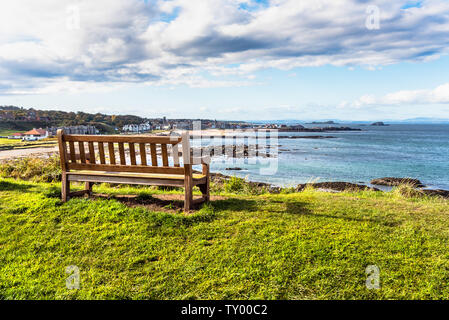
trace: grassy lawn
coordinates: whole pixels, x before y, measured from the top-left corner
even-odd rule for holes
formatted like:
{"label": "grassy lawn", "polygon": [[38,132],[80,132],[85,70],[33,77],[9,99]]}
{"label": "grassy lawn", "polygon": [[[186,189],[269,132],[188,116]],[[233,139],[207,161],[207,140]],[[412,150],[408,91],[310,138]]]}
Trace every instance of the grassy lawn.
{"label": "grassy lawn", "polygon": [[0,146],[3,145],[14,145],[21,144],[24,142],[20,139],[12,139],[4,138],[0,138]]}
{"label": "grassy lawn", "polygon": [[[194,213],[186,214],[164,208],[154,211],[143,205],[129,205],[114,199],[73,199],[63,205],[58,198],[59,184],[35,183],[9,179],[0,179],[0,299],[85,299],[89,298],[112,299],[370,299],[392,298],[431,299],[449,298],[449,201],[439,199],[409,199],[396,194],[369,192],[332,194],[309,190],[299,193],[272,195],[257,195],[221,193],[222,197]],[[94,186],[94,192],[110,194],[138,194],[143,203],[164,192],[156,189],[102,186]],[[381,290],[367,290],[365,267],[376,264],[380,269]],[[65,267],[75,265],[80,268],[81,290],[67,290]]]}
{"label": "grassy lawn", "polygon": [[22,131],[12,130],[2,129],[0,125],[0,136],[9,136],[11,134],[18,132],[22,132],[22,133],[26,131]]}
{"label": "grassy lawn", "polygon": [[54,138],[47,138],[42,140],[32,141],[23,141],[19,139],[14,139],[0,138],[0,147],[5,146],[12,146],[16,149],[30,148],[45,147],[54,146],[57,144],[57,140]]}

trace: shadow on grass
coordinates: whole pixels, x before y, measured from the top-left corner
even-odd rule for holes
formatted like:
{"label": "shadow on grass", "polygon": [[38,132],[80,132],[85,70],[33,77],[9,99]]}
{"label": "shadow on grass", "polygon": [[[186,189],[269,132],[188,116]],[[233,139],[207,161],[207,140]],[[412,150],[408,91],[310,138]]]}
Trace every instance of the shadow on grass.
{"label": "shadow on grass", "polygon": [[[93,194],[92,198],[109,199],[113,199],[118,201],[130,207],[144,207],[152,211],[172,212],[173,213],[180,212],[184,210],[184,194],[163,194],[153,195],[144,193],[137,195],[125,195],[97,194]],[[192,210],[198,210],[202,208],[203,204],[194,204]]]}
{"label": "shadow on grass", "polygon": [[352,222],[369,222],[379,224],[390,227],[399,226],[402,223],[399,221],[386,221],[385,219],[379,218],[378,219],[374,218],[366,217],[367,218],[359,217],[347,216],[318,213],[312,213],[312,211],[304,210],[304,204],[300,202],[287,202],[286,204],[287,208],[286,212],[292,214],[303,214],[312,215],[316,217],[335,219],[347,221]]}
{"label": "shadow on grass", "polygon": [[250,200],[237,198],[228,198],[230,199],[225,199],[221,200],[211,201],[211,203],[215,211],[219,212],[220,211],[233,211],[242,212],[240,211],[253,212],[259,210],[258,202],[254,200]]}
{"label": "shadow on grass", "polygon": [[0,191],[25,191],[33,187],[33,185],[23,184],[16,183],[14,182],[4,181],[0,181]]}

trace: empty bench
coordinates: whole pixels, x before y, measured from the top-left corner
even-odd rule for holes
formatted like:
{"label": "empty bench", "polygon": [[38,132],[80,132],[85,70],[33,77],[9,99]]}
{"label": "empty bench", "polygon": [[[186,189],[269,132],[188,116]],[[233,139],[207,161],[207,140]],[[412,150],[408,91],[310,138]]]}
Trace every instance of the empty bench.
{"label": "empty bench", "polygon": [[[140,185],[184,187],[185,191],[184,211],[190,211],[194,204],[205,202],[210,200],[209,189],[210,180],[209,173],[209,163],[204,159],[195,159],[191,158],[189,135],[186,133],[181,136],[154,136],[132,135],[68,135],[59,129],[57,133],[62,171],[62,189],[61,194],[63,203],[71,197],[82,195],[91,195],[93,183],[133,184]],[[72,182],[85,182],[84,190],[76,192],[70,192],[70,183]],[[194,200],[192,191],[194,186],[198,186],[202,194],[201,198]],[[193,173],[192,164],[202,164],[202,173]],[[180,161],[180,144],[182,148],[182,165]],[[161,152],[158,158],[158,148]],[[124,149],[128,146],[128,152]]]}

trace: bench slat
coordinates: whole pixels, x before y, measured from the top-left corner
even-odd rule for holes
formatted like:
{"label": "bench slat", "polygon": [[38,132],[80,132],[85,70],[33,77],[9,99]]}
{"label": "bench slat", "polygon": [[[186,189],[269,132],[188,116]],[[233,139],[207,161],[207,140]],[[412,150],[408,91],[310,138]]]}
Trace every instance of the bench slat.
{"label": "bench slat", "polygon": [[165,144],[161,144],[162,158],[164,168],[165,166],[169,166],[168,155],[167,149],[167,145]]}
{"label": "bench slat", "polygon": [[126,158],[124,148],[124,144],[123,142],[119,142],[119,147],[120,161],[121,165],[126,165]]}
{"label": "bench slat", "polygon": [[116,163],[115,155],[114,144],[113,142],[109,142],[108,144],[109,154],[110,163],[111,165],[115,165]]}
{"label": "bench slat", "polygon": [[70,141],[72,142],[69,142],[69,146],[70,158],[72,163],[76,163],[76,154],[74,142]]}
{"label": "bench slat", "polygon": [[71,170],[90,170],[94,171],[117,172],[127,172],[150,173],[173,174],[184,174],[184,168],[180,167],[181,168],[171,167],[158,167],[135,165],[137,166],[127,165],[105,165],[97,164],[75,163],[69,163],[68,168]]}
{"label": "bench slat", "polygon": [[80,159],[82,164],[86,163],[86,158],[85,153],[84,142],[79,141],[78,143],[79,147]]}
{"label": "bench slat", "polygon": [[174,166],[176,167],[180,167],[179,154],[179,144],[173,144],[171,149],[172,151],[172,155],[174,162]]}
{"label": "bench slat", "polygon": [[95,164],[96,162],[95,155],[95,151],[93,142],[89,142],[88,144],[89,150],[89,162]]}
{"label": "bench slat", "polygon": [[103,142],[98,142],[98,147],[100,158],[101,165],[102,164],[106,164],[105,155],[104,145]]}
{"label": "bench slat", "polygon": [[182,141],[182,137],[164,136],[146,136],[124,135],[107,135],[103,136],[99,135],[64,135],[64,141],[72,141],[76,142],[80,141],[85,142],[103,142],[120,143],[118,142],[127,143],[132,140],[135,143],[150,143],[161,144],[163,143],[168,144],[179,143]]}
{"label": "bench slat", "polygon": [[141,159],[141,165],[147,166],[147,165],[146,148],[145,143],[140,143],[139,146],[140,155]]}
{"label": "bench slat", "polygon": [[129,145],[130,155],[131,166],[132,165],[136,165],[136,158],[135,147],[134,143],[129,142],[131,143],[127,144]]}
{"label": "bench slat", "polygon": [[151,153],[151,157],[152,161],[151,165],[156,167],[158,166],[157,155],[157,151],[155,142],[150,144]]}

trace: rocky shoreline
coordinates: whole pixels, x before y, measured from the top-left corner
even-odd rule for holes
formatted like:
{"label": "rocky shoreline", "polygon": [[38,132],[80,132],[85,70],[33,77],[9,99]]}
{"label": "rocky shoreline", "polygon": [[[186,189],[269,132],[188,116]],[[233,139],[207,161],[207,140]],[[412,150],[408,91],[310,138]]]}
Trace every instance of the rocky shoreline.
{"label": "rocky shoreline", "polygon": [[[439,197],[449,199],[449,191],[440,189],[421,189],[425,187],[418,179],[389,177],[387,178],[381,178],[372,180],[370,184],[382,186],[392,186],[407,185],[416,191],[413,195],[420,196],[426,196]],[[301,192],[309,186],[313,187],[319,191],[335,193],[341,192],[349,190],[354,191],[368,191],[385,192],[375,187],[371,187],[367,185],[354,183],[337,181],[338,182],[323,182],[299,184],[294,188],[294,192]],[[247,184],[254,188],[265,189],[268,193],[277,194],[288,188],[286,188],[275,186],[271,184],[262,182],[248,181]],[[233,176],[219,173],[211,173],[211,182],[222,184]],[[235,168],[225,168],[229,171],[240,171],[244,169],[240,168]]]}
{"label": "rocky shoreline", "polygon": [[317,127],[313,128],[307,128],[303,127],[301,128],[282,128],[278,129],[278,132],[321,132],[342,131],[361,131],[363,130],[359,128],[343,127],[325,127],[321,128]]}

